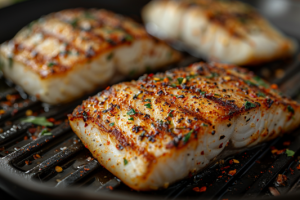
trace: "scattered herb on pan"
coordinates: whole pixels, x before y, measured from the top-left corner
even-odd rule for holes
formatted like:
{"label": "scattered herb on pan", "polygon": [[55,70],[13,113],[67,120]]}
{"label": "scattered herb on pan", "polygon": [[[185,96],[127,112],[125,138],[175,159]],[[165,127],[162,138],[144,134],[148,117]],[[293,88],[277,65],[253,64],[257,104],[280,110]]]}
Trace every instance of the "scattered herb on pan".
{"label": "scattered herb on pan", "polygon": [[208,76],[205,77],[211,79],[219,76],[218,73],[213,72]]}
{"label": "scattered herb on pan", "polygon": [[136,113],[134,109],[130,109],[127,113],[127,115],[132,116],[130,115],[135,115]]}
{"label": "scattered herb on pan", "polygon": [[90,19],[95,19],[95,18],[91,12],[85,12],[84,15],[85,18]]}
{"label": "scattered herb on pan", "polygon": [[295,111],[294,110],[292,106],[288,105],[287,108],[288,111],[294,114]]}
{"label": "scattered herb on pan", "polygon": [[198,75],[190,75],[185,78],[188,80],[188,81],[196,77]]}
{"label": "scattered herb on pan", "polygon": [[166,77],[171,81],[174,80],[169,76]]}
{"label": "scattered herb on pan", "polygon": [[178,78],[177,79],[178,83],[181,84],[182,84],[184,78],[180,77]]}
{"label": "scattered herb on pan", "polygon": [[243,81],[248,85],[251,86],[256,86],[258,85],[248,80]]}
{"label": "scattered herb on pan", "polygon": [[47,136],[52,135],[51,131],[50,133],[49,130],[46,128],[44,129],[40,132],[41,137],[42,136]]}
{"label": "scattered herb on pan", "polygon": [[185,143],[187,143],[189,140],[191,136],[191,135],[194,131],[194,129],[193,129],[190,131],[185,135],[184,134],[183,141]]}
{"label": "scattered herb on pan", "polygon": [[145,108],[152,109],[151,105],[152,104],[148,103],[143,106],[147,107]]}
{"label": "scattered herb on pan", "polygon": [[286,153],[288,157],[290,157],[294,156],[295,152],[291,150],[287,149],[286,148]]}
{"label": "scattered herb on pan", "polygon": [[69,22],[72,26],[74,28],[76,28],[78,25],[78,19],[76,18],[74,19]]}
{"label": "scattered herb on pan", "polygon": [[266,88],[270,87],[269,86],[264,80],[257,76],[253,77],[253,78],[257,83],[257,84]]}
{"label": "scattered herb on pan", "polygon": [[46,117],[37,117],[31,116],[23,119],[21,119],[21,122],[27,122],[32,123],[36,125],[47,126],[53,126],[53,123],[48,121],[47,121]]}
{"label": "scattered herb on pan", "polygon": [[218,94],[214,94],[214,96],[219,96],[220,97],[222,95]]}
{"label": "scattered herb on pan", "polygon": [[8,60],[8,64],[11,69],[13,65],[13,56],[11,55],[9,55]]}
{"label": "scattered herb on pan", "polygon": [[125,165],[129,164],[128,163],[128,160],[125,158],[123,158],[124,164]]}
{"label": "scattered herb on pan", "polygon": [[256,105],[248,101],[246,101],[246,103],[244,105],[246,110],[250,109],[251,108],[255,108],[256,106]]}
{"label": "scattered herb on pan", "polygon": [[111,60],[112,59],[114,55],[112,51],[109,55],[108,53],[107,60]]}
{"label": "scattered herb on pan", "polygon": [[202,123],[201,126],[208,127],[208,125],[204,123]]}
{"label": "scattered herb on pan", "polygon": [[116,124],[113,122],[108,125],[111,127],[115,125]]}
{"label": "scattered herb on pan", "polygon": [[135,120],[133,119],[135,118],[131,117],[129,118],[128,119],[128,120],[133,121]]}
{"label": "scattered herb on pan", "polygon": [[52,67],[56,65],[56,63],[54,62],[49,62],[47,66],[50,67]]}
{"label": "scattered herb on pan", "polygon": [[259,97],[266,97],[266,94],[262,92],[258,92],[256,95]]}
{"label": "scattered herb on pan", "polygon": [[206,93],[205,91],[201,91],[200,94],[204,96]]}
{"label": "scattered herb on pan", "polygon": [[124,39],[129,42],[132,42],[133,41],[133,37],[130,35],[126,35]]}
{"label": "scattered herb on pan", "polygon": [[151,100],[149,99],[145,99],[144,102],[151,102]]}
{"label": "scattered herb on pan", "polygon": [[173,117],[173,113],[172,115],[173,111],[172,109],[168,114],[168,117]]}

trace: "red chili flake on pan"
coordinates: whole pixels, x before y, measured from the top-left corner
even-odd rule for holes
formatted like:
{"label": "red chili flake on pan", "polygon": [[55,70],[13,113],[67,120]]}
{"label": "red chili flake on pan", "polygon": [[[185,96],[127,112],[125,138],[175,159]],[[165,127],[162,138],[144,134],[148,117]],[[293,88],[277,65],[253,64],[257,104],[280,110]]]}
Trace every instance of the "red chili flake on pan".
{"label": "red chili flake on pan", "polygon": [[151,77],[155,74],[152,73],[147,76]]}
{"label": "red chili flake on pan", "polygon": [[108,90],[110,89],[110,86],[109,86],[105,89]]}
{"label": "red chili flake on pan", "polygon": [[236,174],[236,169],[232,170],[231,169],[228,173],[228,175],[233,176]]}
{"label": "red chili flake on pan", "polygon": [[194,186],[193,191],[198,192],[205,192],[207,188],[205,187],[207,186],[204,186],[200,188],[199,187],[195,187]]}
{"label": "red chili flake on pan", "polygon": [[113,187],[111,186],[106,187],[109,188],[111,190],[113,190]]}
{"label": "red chili flake on pan", "polygon": [[231,160],[230,159],[229,164],[233,164],[233,160]]}
{"label": "red chili flake on pan", "polygon": [[300,163],[296,168],[299,170],[300,170]]}
{"label": "red chili flake on pan", "polygon": [[284,146],[288,146],[292,143],[290,141],[286,141],[284,142],[283,143]]}

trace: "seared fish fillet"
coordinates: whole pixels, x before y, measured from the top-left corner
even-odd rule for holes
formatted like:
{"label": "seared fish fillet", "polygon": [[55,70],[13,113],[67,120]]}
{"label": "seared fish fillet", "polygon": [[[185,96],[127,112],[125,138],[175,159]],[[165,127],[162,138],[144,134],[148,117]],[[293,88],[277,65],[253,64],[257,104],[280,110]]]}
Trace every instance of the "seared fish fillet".
{"label": "seared fish fillet", "polygon": [[172,70],[165,73],[145,75],[136,81],[117,84],[93,97],[85,101],[68,116],[72,128],[77,135],[100,163],[130,187],[137,190],[149,190],[164,187],[187,176],[191,172],[195,172],[203,168],[231,142],[236,148],[254,145],[295,129],[300,124],[300,107],[297,103],[279,95],[275,85],[270,85],[263,80],[246,70],[238,67],[222,64],[213,64],[197,63],[185,68]]}
{"label": "seared fish fillet", "polygon": [[142,74],[148,69],[155,69],[176,61],[180,58],[179,54],[164,43],[159,41],[148,35],[143,27],[130,19],[105,10],[100,10],[92,9],[88,10],[80,9],[71,9],[62,11],[45,16],[25,27],[11,40],[2,44],[0,48],[0,58],[2,61],[4,76],[19,85],[29,94],[37,96],[41,100],[53,104],[67,102],[72,100],[88,92],[92,91],[100,85],[104,85],[117,74],[125,75]]}
{"label": "seared fish fillet", "polygon": [[243,65],[252,65],[290,56],[296,51],[296,43],[284,36],[280,31],[273,27],[265,20],[251,7],[241,2],[235,1],[201,0],[167,0],[163,1],[157,0],[149,3],[143,10],[143,16],[144,20],[153,31],[168,39],[180,40],[195,51],[208,59],[222,62]]}

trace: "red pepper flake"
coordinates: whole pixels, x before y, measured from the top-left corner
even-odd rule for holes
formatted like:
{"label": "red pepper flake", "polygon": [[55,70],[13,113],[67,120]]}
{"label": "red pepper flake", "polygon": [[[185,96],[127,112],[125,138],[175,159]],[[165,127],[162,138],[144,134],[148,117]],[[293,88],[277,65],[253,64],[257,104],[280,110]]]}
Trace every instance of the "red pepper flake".
{"label": "red pepper flake", "polygon": [[27,159],[25,162],[26,165],[29,165],[29,161]]}
{"label": "red pepper flake", "polygon": [[232,170],[231,169],[228,173],[228,175],[233,176],[236,174],[236,169]]}
{"label": "red pepper flake", "polygon": [[273,89],[278,89],[278,86],[276,84],[272,84],[271,87]]}
{"label": "red pepper flake", "polygon": [[231,160],[230,159],[229,164],[233,164],[233,160]]}
{"label": "red pepper flake", "polygon": [[300,163],[296,168],[299,170],[300,170]]}
{"label": "red pepper flake", "polygon": [[34,134],[36,132],[36,128],[29,128],[28,131],[29,133]]}
{"label": "red pepper flake", "polygon": [[287,180],[287,179],[286,175],[280,174],[278,174],[276,181],[278,185],[285,186],[285,184]]}
{"label": "red pepper flake", "polygon": [[294,171],[291,167],[290,169],[292,176],[294,173]]}
{"label": "red pepper flake", "polygon": [[200,188],[199,187],[195,187],[194,186],[193,191],[198,192],[205,192],[207,190],[206,186],[204,186]]}
{"label": "red pepper flake", "polygon": [[286,141],[284,142],[283,143],[284,146],[288,146],[292,143],[290,141]]}
{"label": "red pepper flake", "polygon": [[113,187],[111,186],[106,187],[109,188],[111,190],[113,190]]}
{"label": "red pepper flake", "polygon": [[27,140],[28,138],[28,136],[24,136],[24,138],[22,139]]}
{"label": "red pepper flake", "polygon": [[36,155],[33,155],[33,157],[35,160],[40,158],[42,157],[38,154],[34,154]]}
{"label": "red pepper flake", "polygon": [[105,89],[108,90],[110,89],[110,86],[109,86]]}
{"label": "red pepper flake", "polygon": [[155,75],[154,74],[152,73],[147,76],[151,77]]}

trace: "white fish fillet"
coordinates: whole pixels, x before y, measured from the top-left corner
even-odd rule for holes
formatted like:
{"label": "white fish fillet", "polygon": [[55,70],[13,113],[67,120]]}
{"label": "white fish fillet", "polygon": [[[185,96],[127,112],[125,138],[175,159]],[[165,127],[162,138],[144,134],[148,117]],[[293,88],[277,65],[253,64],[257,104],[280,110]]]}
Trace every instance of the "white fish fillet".
{"label": "white fish fillet", "polygon": [[287,57],[293,55],[297,47],[295,42],[283,35],[280,31],[273,27],[265,20],[251,7],[241,2],[235,1],[196,0],[164,0],[166,1],[155,0],[146,5],[142,13],[145,22],[157,33],[168,39],[180,40],[199,54],[211,60],[227,63],[242,65],[252,65]]}
{"label": "white fish fillet", "polygon": [[94,90],[101,85],[107,85],[110,80],[117,74],[126,75],[137,75],[142,73],[149,69],[155,69],[176,61],[180,58],[179,54],[164,43],[148,35],[143,27],[130,19],[105,10],[100,10],[92,9],[88,10],[80,9],[71,9],[62,11],[48,15],[32,23],[23,29],[11,40],[2,44],[0,50],[0,58],[2,61],[4,76],[22,87],[26,92],[37,97],[42,101],[53,104],[61,103],[70,101],[87,93]]}
{"label": "white fish fillet", "polygon": [[85,101],[72,112],[69,116],[70,125],[74,131],[99,162],[131,188],[138,190],[149,190],[164,187],[187,176],[191,172],[196,172],[203,168],[231,142],[234,147],[240,147],[251,146],[264,141],[272,139],[284,133],[289,132],[297,127],[300,121],[300,108],[298,104],[279,95],[275,85],[270,85],[258,77],[248,71],[238,67],[221,64],[213,64],[197,63],[186,68],[172,70],[165,73],[145,75],[137,81],[118,84]]}

